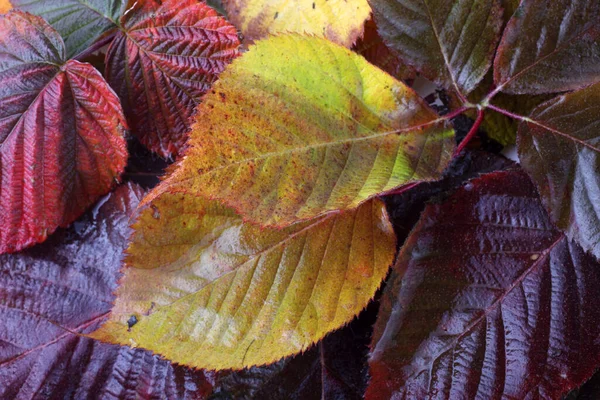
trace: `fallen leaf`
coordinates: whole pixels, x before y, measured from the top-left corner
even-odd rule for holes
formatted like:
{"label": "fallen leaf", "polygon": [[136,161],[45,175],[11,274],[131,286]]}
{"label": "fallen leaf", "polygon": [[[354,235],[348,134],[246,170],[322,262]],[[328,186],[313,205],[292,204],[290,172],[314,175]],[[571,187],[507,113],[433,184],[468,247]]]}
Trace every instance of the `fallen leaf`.
{"label": "fallen leaf", "polygon": [[208,6],[196,0],[148,0],[135,3],[120,20],[123,29],[119,31],[107,51],[105,77],[120,97],[133,134],[148,148],[164,157],[176,157],[185,144],[195,106],[230,61],[237,56],[239,43],[235,28]]}
{"label": "fallen leaf", "polygon": [[552,225],[537,195],[535,188],[523,171],[514,170],[485,175],[470,182],[440,204],[429,205],[404,245],[383,295],[379,317],[375,327],[370,367],[372,379],[366,394],[366,399],[415,398],[482,398],[489,399],[512,398],[540,398],[557,399],[592,376],[600,357],[600,348],[598,344],[600,309],[595,305],[600,285],[600,265]]}
{"label": "fallen leaf", "polygon": [[281,33],[297,33],[312,36],[322,37],[346,47],[351,47],[362,34],[365,21],[369,18],[371,11],[367,0],[314,0],[310,1],[298,0],[229,0],[224,3],[228,17],[241,31],[245,38],[252,41]]}
{"label": "fallen leaf", "polygon": [[117,398],[126,400],[143,398],[162,399],[204,399],[213,389],[205,373],[175,366],[144,350],[102,343],[82,336],[98,327],[111,309],[124,250],[130,233],[129,218],[142,196],[142,191],[135,185],[124,185],[98,202],[94,208],[67,230],[60,230],[45,243],[18,254],[0,255],[0,383],[0,399],[98,399]]}
{"label": "fallen leaf", "polygon": [[[304,351],[328,333],[345,325],[366,306],[385,277],[396,251],[395,238],[383,204],[380,200],[371,200],[354,210],[325,216],[282,229],[267,229],[245,223],[228,208],[194,195],[164,193],[143,212],[136,224],[124,277],[117,291],[117,299],[109,321],[91,336],[103,341],[125,344],[132,342],[180,364],[206,369],[236,369],[275,362],[284,357]],[[127,322],[133,317],[138,322],[130,328]]]}
{"label": "fallen leaf", "polygon": [[123,12],[127,1],[121,0],[10,0],[15,8],[27,12],[40,16],[50,23],[61,35],[64,39],[67,53],[67,58],[71,58],[81,53],[89,47],[105,33],[118,27],[118,21]]}
{"label": "fallen leaf", "polygon": [[58,33],[39,17],[17,11],[0,16],[0,132],[0,249],[0,253],[13,252],[43,241],[58,227],[69,225],[101,196],[107,193],[118,179],[126,164],[127,150],[123,136],[126,124],[119,101],[102,77],[91,65],[72,60],[66,61],[64,44]]}
{"label": "fallen leaf", "polygon": [[450,160],[454,149],[454,133],[448,122],[431,111],[410,88],[370,64],[363,58],[340,46],[322,39],[288,35],[260,41],[227,69],[199,107],[196,123],[190,136],[190,148],[168,178],[151,194],[149,200],[166,190],[202,195],[225,203],[247,219],[263,225],[283,227],[299,220],[307,220],[328,212],[355,208],[372,197],[408,183],[438,179]]}

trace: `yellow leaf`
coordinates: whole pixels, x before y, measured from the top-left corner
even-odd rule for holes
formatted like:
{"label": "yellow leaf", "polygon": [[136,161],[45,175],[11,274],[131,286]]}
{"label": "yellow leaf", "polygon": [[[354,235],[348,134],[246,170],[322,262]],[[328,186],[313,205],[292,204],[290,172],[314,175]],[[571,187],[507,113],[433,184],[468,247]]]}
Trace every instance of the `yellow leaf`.
{"label": "yellow leaf", "polygon": [[375,293],[393,260],[395,252],[395,237],[382,200],[372,200],[351,211],[334,213],[280,230],[265,229],[245,223],[230,210],[216,203],[192,195],[164,193],[138,218],[127,262],[134,267],[125,268],[125,275],[117,292],[117,300],[109,321],[91,336],[101,340],[147,348],[178,363],[199,368],[217,369],[238,368],[274,362],[283,357],[303,351],[329,332],[346,324],[365,307]]}
{"label": "yellow leaf", "polygon": [[363,33],[364,24],[370,15],[371,9],[367,0],[245,0],[229,0],[224,3],[229,20],[238,27],[246,38],[252,40],[260,39],[278,33],[298,33],[322,37],[350,48]]}
{"label": "yellow leaf", "polygon": [[449,123],[429,109],[412,89],[370,64],[362,57],[326,40],[289,35],[260,41],[228,67],[199,107],[196,121],[189,138],[190,148],[169,177],[150,194],[149,200],[166,190],[196,194],[221,201],[249,220],[264,226],[283,227],[300,220],[307,220],[328,212],[355,208],[368,199],[407,183],[438,179],[451,159],[454,146],[454,133]]}
{"label": "yellow leaf", "polygon": [[3,14],[8,12],[12,7],[9,0],[0,0],[0,14]]}

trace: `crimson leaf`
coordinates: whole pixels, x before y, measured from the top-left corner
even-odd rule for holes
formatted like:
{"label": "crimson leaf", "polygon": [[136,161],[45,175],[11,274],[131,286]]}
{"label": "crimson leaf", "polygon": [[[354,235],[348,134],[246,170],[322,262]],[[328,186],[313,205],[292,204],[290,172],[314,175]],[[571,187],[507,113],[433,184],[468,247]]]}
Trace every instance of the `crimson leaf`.
{"label": "crimson leaf", "polygon": [[235,28],[208,6],[195,0],[150,0],[136,3],[121,19],[123,30],[119,31],[107,52],[105,76],[122,100],[126,115],[133,132],[145,146],[164,157],[177,155],[183,147],[195,106],[228,63],[238,55],[239,42]]}
{"label": "crimson leaf", "polygon": [[10,0],[15,8],[41,16],[53,26],[61,35],[64,39],[67,51],[67,56],[70,58],[84,51],[106,32],[117,27],[117,22],[124,10],[126,2],[125,0],[21,0]]}
{"label": "crimson leaf", "polygon": [[494,64],[494,78],[499,90],[513,94],[537,94],[572,90],[600,80],[600,3],[596,0],[523,0],[506,27]]}
{"label": "crimson leaf", "polygon": [[42,19],[27,13],[12,11],[0,18],[0,134],[0,253],[15,251],[42,241],[58,227],[68,225],[84,212],[98,197],[108,192],[125,167],[127,152],[123,135],[126,124],[118,99],[97,71],[89,64],[66,60],[64,44],[57,32]]}
{"label": "crimson leaf", "polygon": [[600,282],[600,266],[577,245],[571,242],[552,225],[526,173],[514,170],[488,174],[469,183],[442,203],[428,206],[403,248],[383,296],[381,310],[375,327],[373,353],[370,361],[372,378],[367,394],[367,399],[412,398],[557,398],[591,376],[600,358],[599,328],[600,310],[596,304]]}
{"label": "crimson leaf", "polygon": [[212,389],[202,371],[193,372],[181,367],[176,367],[146,351],[106,344],[81,336],[97,328],[111,309],[122,257],[130,231],[128,224],[131,211],[135,209],[143,193],[137,186],[126,185],[102,199],[95,208],[67,230],[60,230],[45,243],[18,254],[0,256],[0,399],[103,399],[107,398],[134,399],[142,398],[165,399],[203,398]]}

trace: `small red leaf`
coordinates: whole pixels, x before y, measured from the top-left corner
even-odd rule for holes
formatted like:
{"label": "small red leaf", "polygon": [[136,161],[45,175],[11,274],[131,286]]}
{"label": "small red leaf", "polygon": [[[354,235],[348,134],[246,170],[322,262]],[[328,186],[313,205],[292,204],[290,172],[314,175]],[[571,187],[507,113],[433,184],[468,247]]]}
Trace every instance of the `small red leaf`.
{"label": "small red leaf", "polygon": [[195,0],[167,0],[161,3],[156,1],[137,2],[121,19],[123,27],[109,48],[106,59],[106,78],[122,99],[126,115],[134,133],[145,146],[164,157],[177,156],[185,143],[195,106],[230,61],[238,55],[239,42],[235,28],[208,6]]}
{"label": "small red leaf", "polygon": [[91,65],[72,60],[65,63],[65,48],[61,37],[42,18],[19,12],[13,11],[0,18],[0,134],[0,253],[16,251],[42,241],[59,226],[67,226],[79,216],[100,196],[108,192],[123,170],[127,159],[127,152],[123,134],[126,123],[117,97],[100,75]]}
{"label": "small red leaf", "polygon": [[404,245],[383,296],[373,341],[373,353],[370,361],[372,378],[366,399],[539,399],[555,399],[582,383],[592,375],[600,359],[600,310],[597,305],[600,282],[600,265],[552,225],[530,180],[524,172],[514,170],[489,174],[470,182],[441,204],[429,205]]}
{"label": "small red leaf", "polygon": [[212,388],[204,373],[176,366],[144,350],[101,343],[81,335],[90,332],[99,326],[111,309],[124,250],[130,233],[129,218],[143,194],[138,186],[122,186],[99,202],[97,206],[68,229],[59,231],[45,243],[17,254],[0,255],[0,399],[7,399],[194,399],[204,399]]}

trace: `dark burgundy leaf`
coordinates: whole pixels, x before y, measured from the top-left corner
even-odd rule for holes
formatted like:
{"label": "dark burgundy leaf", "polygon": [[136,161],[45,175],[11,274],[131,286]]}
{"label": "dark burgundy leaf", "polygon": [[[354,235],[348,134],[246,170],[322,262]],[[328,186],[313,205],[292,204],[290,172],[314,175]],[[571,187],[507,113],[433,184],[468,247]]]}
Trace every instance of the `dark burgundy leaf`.
{"label": "dark burgundy leaf", "polygon": [[372,380],[367,391],[367,399],[412,398],[451,399],[533,399],[540,398],[555,399],[582,383],[592,375],[600,358],[600,309],[596,304],[600,289],[600,265],[552,225],[526,173],[514,170],[485,175],[468,183],[442,203],[428,206],[403,248],[383,296],[380,314],[375,327],[371,365]]}
{"label": "dark burgundy leaf", "polygon": [[182,150],[196,105],[228,63],[238,55],[239,42],[235,28],[208,6],[195,0],[149,0],[134,3],[121,19],[123,30],[118,33],[108,50],[106,62],[106,78],[122,99],[126,115],[134,133],[145,146],[164,157],[176,155]]}
{"label": "dark burgundy leaf", "polygon": [[81,336],[97,328],[111,309],[122,257],[130,231],[128,226],[130,214],[136,207],[143,193],[140,188],[130,184],[119,188],[104,198],[87,214],[67,230],[61,230],[44,243],[21,253],[0,256],[0,398],[5,399],[192,399],[204,398],[212,389],[204,373],[174,366],[146,351],[106,344]]}
{"label": "dark burgundy leaf", "polygon": [[10,0],[14,7],[42,17],[52,25],[61,35],[65,42],[68,57],[70,58],[84,51],[106,32],[117,27],[117,22],[124,10],[127,0]]}
{"label": "dark burgundy leaf", "polygon": [[21,12],[12,11],[0,17],[0,224],[0,253],[16,251],[42,241],[58,227],[70,224],[101,196],[109,191],[125,167],[127,152],[123,136],[126,123],[117,97],[100,75],[92,66],[71,60],[66,62],[64,44],[58,34],[42,18]]}
{"label": "dark burgundy leaf", "polygon": [[596,0],[523,0],[506,27],[494,63],[494,78],[498,90],[513,94],[539,94],[577,89],[600,80],[600,2]]}
{"label": "dark burgundy leaf", "polygon": [[370,63],[375,65],[397,78],[403,80],[407,80],[414,79],[416,75],[416,71],[411,67],[405,65],[397,55],[393,53],[388,46],[386,46],[383,40],[377,31],[377,27],[373,19],[369,19],[365,24],[363,37],[359,37],[354,47],[355,51],[365,57]]}
{"label": "dark burgundy leaf", "polygon": [[541,195],[543,202],[557,226],[566,232],[568,237],[578,242],[585,250],[590,252],[600,259],[600,177],[598,173],[600,169],[600,82],[585,89],[557,97],[537,107],[526,121],[520,124],[518,142],[519,157],[525,169],[533,179]]}
{"label": "dark burgundy leaf", "polygon": [[498,0],[370,0],[374,15],[380,34],[388,46],[399,54],[406,63],[414,67],[425,76],[446,87],[466,94],[474,89],[483,78],[491,65],[494,53],[500,34],[502,23],[502,8]]}

